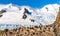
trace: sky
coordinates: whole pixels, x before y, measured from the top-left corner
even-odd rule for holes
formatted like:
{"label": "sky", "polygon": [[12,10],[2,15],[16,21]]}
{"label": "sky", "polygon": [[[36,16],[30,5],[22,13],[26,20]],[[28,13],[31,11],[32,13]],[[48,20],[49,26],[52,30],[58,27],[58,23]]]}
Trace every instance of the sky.
{"label": "sky", "polygon": [[60,4],[60,0],[0,0],[0,4],[7,4],[11,3],[15,5],[24,6],[22,5],[30,6],[36,8],[40,8],[44,6],[44,5],[51,4]]}
{"label": "sky", "polygon": [[29,6],[30,6],[34,8],[41,8],[46,5],[51,4],[60,4],[60,0],[0,0],[0,4],[7,4],[11,3],[15,5],[24,6],[22,5]]}

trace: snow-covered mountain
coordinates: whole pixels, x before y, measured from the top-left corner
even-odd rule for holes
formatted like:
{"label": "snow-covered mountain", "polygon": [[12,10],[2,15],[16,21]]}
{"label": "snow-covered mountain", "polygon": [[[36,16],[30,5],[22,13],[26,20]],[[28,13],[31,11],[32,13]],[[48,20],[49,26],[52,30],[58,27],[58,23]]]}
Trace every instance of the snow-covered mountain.
{"label": "snow-covered mountain", "polygon": [[16,6],[11,4],[3,5],[5,4],[0,4],[0,24],[18,24],[24,26],[29,26],[27,27],[32,26],[38,25],[36,26],[43,25],[49,25],[53,23],[54,23],[54,22],[56,19],[59,9],[59,7],[60,5],[56,4],[51,4],[47,5],[42,8],[32,8],[28,6]]}

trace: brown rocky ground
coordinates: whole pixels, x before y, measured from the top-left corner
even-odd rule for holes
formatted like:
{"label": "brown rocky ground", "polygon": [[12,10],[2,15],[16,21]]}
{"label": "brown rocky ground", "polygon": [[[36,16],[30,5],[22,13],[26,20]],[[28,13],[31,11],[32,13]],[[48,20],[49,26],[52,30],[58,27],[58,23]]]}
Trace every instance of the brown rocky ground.
{"label": "brown rocky ground", "polygon": [[56,20],[53,24],[49,25],[41,26],[29,27],[31,28],[27,27],[23,27],[23,26],[18,29],[16,29],[10,30],[6,29],[2,31],[1,29],[0,34],[0,36],[60,36],[60,9],[59,7],[59,12],[57,16]]}
{"label": "brown rocky ground", "polygon": [[41,26],[37,27],[39,26],[31,27],[29,28],[28,26],[27,28],[23,27],[23,26],[18,29],[15,29],[11,30],[5,29],[4,31],[0,31],[0,36],[60,36],[60,23],[56,24],[49,25],[47,26],[48,25],[44,26]]}

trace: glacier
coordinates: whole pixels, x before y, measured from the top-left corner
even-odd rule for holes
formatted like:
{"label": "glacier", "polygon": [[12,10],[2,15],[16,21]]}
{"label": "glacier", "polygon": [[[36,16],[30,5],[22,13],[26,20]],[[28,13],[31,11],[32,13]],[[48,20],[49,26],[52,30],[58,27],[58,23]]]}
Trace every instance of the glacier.
{"label": "glacier", "polygon": [[[53,24],[56,19],[59,9],[59,7],[60,5],[56,4],[50,4],[43,6],[45,7],[39,8],[32,8],[28,6],[18,6],[10,4],[0,4],[0,15],[2,15],[0,18],[0,25],[6,24],[16,25],[16,24],[20,26],[21,24],[21,26],[30,27],[44,25],[48,25]],[[4,27],[2,28],[4,29],[8,27],[6,25],[4,26],[6,27],[2,26],[0,28]],[[7,29],[15,28],[13,26],[11,27],[12,26],[8,26],[9,28]],[[26,15],[26,18],[24,19],[22,18],[24,14]],[[7,12],[3,12],[2,14],[1,10],[5,10]],[[26,9],[26,10],[25,11],[25,9]],[[25,13],[25,12],[26,12],[27,13]],[[25,17],[25,16],[24,15],[24,17]],[[32,21],[31,22],[31,20],[32,20]],[[34,22],[33,23],[33,21],[34,21]]]}

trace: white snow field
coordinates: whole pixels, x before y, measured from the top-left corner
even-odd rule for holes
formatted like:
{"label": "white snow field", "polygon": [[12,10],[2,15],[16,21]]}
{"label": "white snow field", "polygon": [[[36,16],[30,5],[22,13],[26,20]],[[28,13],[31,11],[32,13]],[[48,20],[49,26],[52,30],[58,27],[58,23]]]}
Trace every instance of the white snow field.
{"label": "white snow field", "polygon": [[[0,17],[0,27],[1,29],[5,29],[5,28],[11,29],[15,27],[16,28],[16,26],[13,26],[13,25],[17,25],[19,26],[21,25],[26,27],[31,27],[32,26],[33,27],[33,26],[39,26],[39,25],[50,25],[50,24],[54,23],[55,20],[56,20],[57,14],[58,14],[59,8],[60,5],[57,4],[48,4],[48,5],[46,5],[43,7],[42,8],[32,8],[28,6],[17,6],[17,5],[12,5],[12,4],[0,4],[0,15],[3,15]],[[23,16],[25,14],[26,16],[24,19]],[[6,10],[2,12],[1,10]],[[6,23],[8,26],[5,25]],[[11,25],[9,26],[9,24]],[[3,26],[4,24],[5,26]],[[12,26],[11,26],[12,25]]]}

